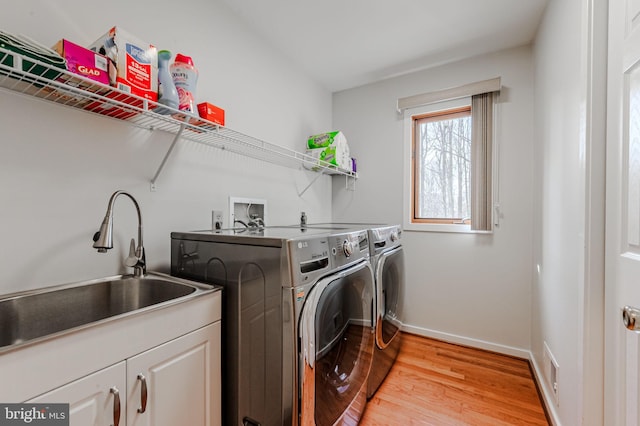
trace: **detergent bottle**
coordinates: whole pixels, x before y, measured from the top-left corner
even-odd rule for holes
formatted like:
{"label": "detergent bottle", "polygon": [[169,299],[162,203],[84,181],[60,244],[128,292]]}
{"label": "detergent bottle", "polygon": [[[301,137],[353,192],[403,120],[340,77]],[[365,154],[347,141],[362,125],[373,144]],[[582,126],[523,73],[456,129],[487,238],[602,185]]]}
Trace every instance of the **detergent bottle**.
{"label": "detergent bottle", "polygon": [[[169,68],[170,67],[169,62],[172,56],[170,51],[166,50],[160,50],[158,53],[158,103],[177,110],[179,106],[179,96]],[[156,112],[163,113],[169,113],[169,110],[159,108]]]}
{"label": "detergent bottle", "polygon": [[173,64],[170,67],[172,78],[178,93],[179,103],[179,110],[192,114],[196,114],[197,110],[195,100],[195,93],[198,76],[198,72],[194,65],[191,57],[180,54],[177,54]]}

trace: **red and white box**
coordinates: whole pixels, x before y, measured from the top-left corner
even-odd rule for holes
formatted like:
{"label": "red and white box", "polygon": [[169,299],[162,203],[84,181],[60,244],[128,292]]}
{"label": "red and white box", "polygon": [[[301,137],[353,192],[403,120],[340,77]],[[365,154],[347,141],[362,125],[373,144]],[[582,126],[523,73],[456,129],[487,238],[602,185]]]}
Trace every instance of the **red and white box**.
{"label": "red and white box", "polygon": [[157,49],[152,45],[139,39],[120,27],[115,26],[89,46],[90,49],[105,56],[110,59],[110,63],[113,68],[110,72],[110,84],[120,90],[153,101],[157,101],[158,79],[158,68]]}
{"label": "red and white box", "polygon": [[207,102],[204,102],[197,105],[199,116],[204,119],[220,125],[224,126],[225,122],[225,110]]}

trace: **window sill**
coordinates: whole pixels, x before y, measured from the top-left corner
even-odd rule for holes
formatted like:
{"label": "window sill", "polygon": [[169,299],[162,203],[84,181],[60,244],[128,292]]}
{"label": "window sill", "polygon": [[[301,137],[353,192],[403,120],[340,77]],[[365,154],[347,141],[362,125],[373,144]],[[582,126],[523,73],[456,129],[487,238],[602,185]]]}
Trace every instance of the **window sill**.
{"label": "window sill", "polygon": [[405,223],[403,225],[403,230],[406,231],[429,232],[455,233],[478,234],[493,234],[492,230],[488,231],[480,230],[472,230],[470,225],[466,224],[443,224],[427,223],[429,224],[421,223]]}

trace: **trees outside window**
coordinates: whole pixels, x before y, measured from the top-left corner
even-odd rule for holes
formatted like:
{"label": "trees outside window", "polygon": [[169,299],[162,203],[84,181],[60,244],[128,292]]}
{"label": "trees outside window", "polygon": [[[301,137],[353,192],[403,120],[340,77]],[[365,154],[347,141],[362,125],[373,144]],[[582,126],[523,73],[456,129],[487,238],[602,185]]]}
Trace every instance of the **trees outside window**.
{"label": "trees outside window", "polygon": [[472,123],[471,118],[471,104],[463,107],[421,115],[413,117],[413,221],[429,223],[469,223],[471,212]]}

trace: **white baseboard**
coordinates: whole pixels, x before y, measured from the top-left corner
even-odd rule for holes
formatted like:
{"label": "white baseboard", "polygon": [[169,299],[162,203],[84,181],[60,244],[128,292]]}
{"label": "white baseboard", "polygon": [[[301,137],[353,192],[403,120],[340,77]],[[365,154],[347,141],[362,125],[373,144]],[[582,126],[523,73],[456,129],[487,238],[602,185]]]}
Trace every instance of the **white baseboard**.
{"label": "white baseboard", "polygon": [[470,338],[463,336],[456,335],[404,324],[401,329],[406,332],[447,342],[486,350],[512,356],[525,359],[530,359],[530,352],[529,350],[493,343],[477,339]]}
{"label": "white baseboard", "polygon": [[447,342],[490,351],[520,358],[528,360],[532,368],[535,380],[542,395],[542,399],[553,426],[562,426],[560,422],[557,410],[553,396],[544,379],[543,373],[530,350],[503,345],[463,336],[456,335],[404,324],[402,328],[402,331]]}
{"label": "white baseboard", "polygon": [[529,360],[540,392],[542,393],[543,402],[553,426],[561,426],[554,397],[545,380],[544,379],[544,375],[542,370],[531,352],[530,353]]}

